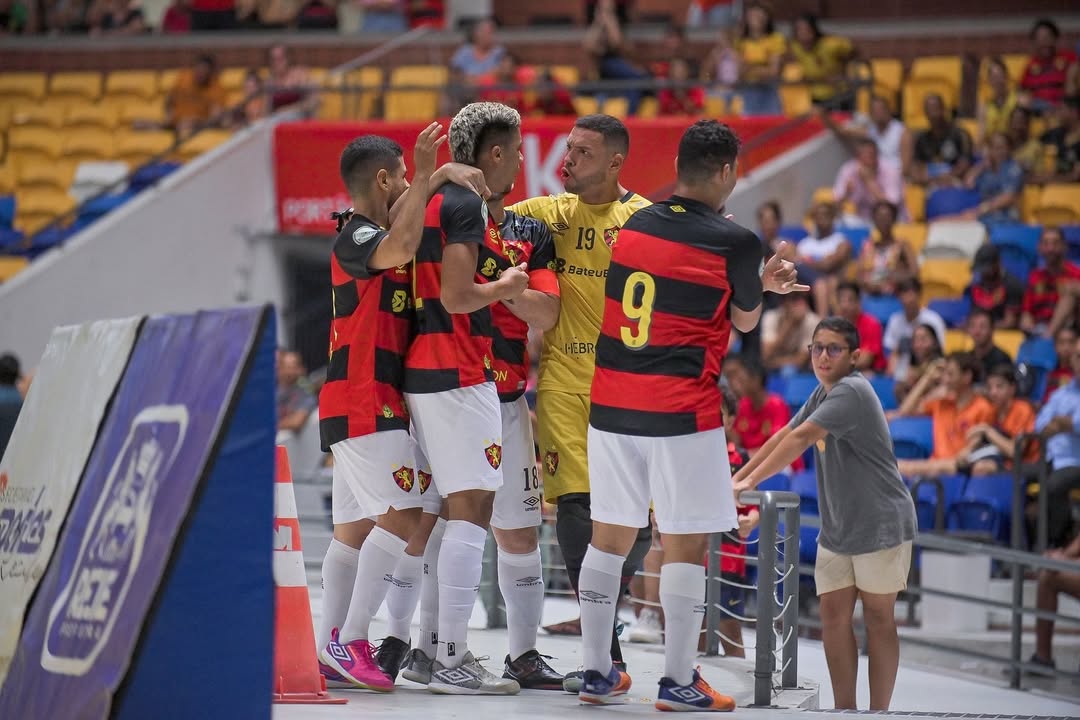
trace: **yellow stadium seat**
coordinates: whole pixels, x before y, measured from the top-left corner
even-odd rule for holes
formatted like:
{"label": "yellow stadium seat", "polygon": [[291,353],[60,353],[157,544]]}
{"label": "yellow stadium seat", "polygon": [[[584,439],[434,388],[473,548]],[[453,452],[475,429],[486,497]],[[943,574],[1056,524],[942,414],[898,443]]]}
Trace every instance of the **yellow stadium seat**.
{"label": "yellow stadium seat", "polygon": [[893,231],[896,238],[908,242],[916,256],[920,254],[925,246],[928,233],[928,229],[926,223],[916,222],[910,223],[898,223],[894,226]]}
{"label": "yellow stadium seat", "polygon": [[812,108],[812,102],[809,87],[805,85],[779,85],[779,92],[782,108],[785,115],[791,117],[795,117],[808,114]]}
{"label": "yellow stadium seat", "polygon": [[1036,224],[1035,211],[1038,207],[1041,199],[1042,189],[1040,186],[1033,184],[1024,185],[1020,203],[1020,210],[1022,221],[1027,224]]}
{"label": "yellow stadium seat", "polygon": [[17,157],[20,162],[27,161],[50,162],[60,157],[61,137],[59,133],[43,128],[31,127],[20,128],[16,127],[11,129],[8,134],[8,142],[9,154]]}
{"label": "yellow stadium seat", "polygon": [[[375,117],[378,100],[381,93],[385,79],[382,68],[370,66],[350,71],[343,75],[336,87],[342,88],[340,92],[328,92],[323,96],[338,94],[345,115],[339,113],[337,119],[347,118],[366,120]],[[337,78],[328,78],[327,83],[337,83]]]}
{"label": "yellow stadium seat", "polygon": [[319,95],[319,101],[316,117],[321,120],[338,121],[345,118],[345,93],[342,76],[334,74],[327,77],[324,83],[323,88]]}
{"label": "yellow stadium seat", "polygon": [[38,127],[55,131],[64,126],[69,103],[64,102],[46,101],[41,103],[20,105],[13,109],[10,121],[12,127]]}
{"label": "yellow stadium seat", "polygon": [[555,81],[568,88],[572,88],[579,84],[580,80],[580,72],[578,67],[570,65],[550,65],[548,69]]}
{"label": "yellow stadium seat", "polygon": [[[389,89],[385,96],[384,117],[388,120],[428,120],[437,115],[440,93],[447,82],[448,72],[446,66],[403,66],[392,70],[390,78]],[[411,87],[418,88],[407,90],[395,88]]]}
{"label": "yellow stadium seat", "polygon": [[330,70],[324,67],[311,67],[306,70],[310,84],[321,87],[329,76],[330,74]]}
{"label": "yellow stadium seat", "polygon": [[874,58],[869,61],[873,78],[874,93],[882,96],[888,100],[891,108],[896,112],[897,106],[897,101],[903,81],[903,65],[899,59],[891,58]]}
{"label": "yellow stadium seat", "polygon": [[118,124],[120,112],[120,105],[108,103],[101,103],[93,105],[77,103],[68,107],[64,125],[69,128],[80,127],[90,127],[113,131]]}
{"label": "yellow stadium seat", "polygon": [[0,166],[0,195],[9,195],[15,192],[16,185],[16,169],[14,163],[8,162]]}
{"label": "yellow stadium seat", "polygon": [[656,97],[649,96],[643,98],[640,103],[636,117],[647,119],[651,119],[656,118],[659,114],[659,103]]}
{"label": "yellow stadium seat", "polygon": [[956,298],[961,296],[965,288],[971,283],[971,263],[970,259],[948,258],[932,258],[924,261],[920,268],[920,276],[923,286],[923,300],[927,301],[935,298]]}
{"label": "yellow stadium seat", "polygon": [[912,62],[909,73],[909,80],[922,80],[935,79],[944,81],[950,84],[958,95],[962,83],[963,61],[960,56],[925,56],[915,58]]}
{"label": "yellow stadium seat", "polygon": [[29,265],[29,258],[18,256],[0,256],[0,283],[5,282],[9,280]]}
{"label": "yellow stadium seat", "polygon": [[11,117],[17,106],[15,102],[9,101],[6,98],[0,101],[0,131],[6,130],[10,126]]}
{"label": "yellow stadium seat", "polygon": [[171,69],[160,71],[158,75],[158,86],[162,94],[166,94],[173,89],[180,72],[178,69]]}
{"label": "yellow stadium seat", "polygon": [[101,129],[85,128],[77,128],[64,133],[62,152],[64,160],[83,161],[90,161],[109,160],[113,159],[114,145],[113,134],[109,131]]}
{"label": "yellow stadium seat", "polygon": [[65,192],[56,190],[32,190],[25,193],[21,192],[16,194],[16,216],[15,227],[27,234],[32,234],[43,228],[60,216],[73,210],[77,206],[77,201]]}
{"label": "yellow stadium seat", "polygon": [[164,101],[159,100],[150,102],[125,103],[119,106],[119,120],[121,126],[144,125],[161,125],[165,123],[166,117]]}
{"label": "yellow stadium seat", "polygon": [[228,130],[208,129],[197,133],[182,143],[177,150],[177,156],[186,162],[214,148],[228,140],[231,134]]}
{"label": "yellow stadium seat", "polygon": [[1015,361],[1020,347],[1026,338],[1024,333],[1020,330],[1000,329],[993,332],[993,342],[1010,356]]}
{"label": "yellow stadium seat", "polygon": [[611,96],[606,99],[600,108],[600,112],[621,119],[625,119],[629,113],[629,104],[627,98],[622,96]]}
{"label": "yellow stadium seat", "polygon": [[956,352],[963,352],[970,351],[974,346],[974,342],[970,335],[965,331],[960,329],[947,329],[943,351],[947,355]]}
{"label": "yellow stadium seat", "polygon": [[1,72],[0,77],[0,98],[15,100],[23,100],[40,101],[46,95],[47,77],[45,73],[39,72]]}
{"label": "yellow stadium seat", "polygon": [[959,128],[967,132],[972,139],[973,142],[978,140],[979,136],[979,128],[978,121],[973,118],[957,118],[956,123]]}
{"label": "yellow stadium seat", "polygon": [[17,190],[21,193],[27,190],[57,190],[65,193],[70,189],[76,168],[75,163],[64,161],[57,161],[52,163],[26,163],[18,168],[17,179]]}
{"label": "yellow stadium seat", "polygon": [[902,93],[903,121],[911,129],[923,129],[927,127],[927,122],[923,106],[925,97],[930,94],[939,94],[944,101],[947,113],[956,106],[958,95],[958,90],[948,82],[940,79],[929,78],[910,80],[904,83]]}
{"label": "yellow stadium seat", "polygon": [[573,102],[576,113],[580,116],[592,114],[599,112],[599,104],[595,97],[591,96],[574,96]]}
{"label": "yellow stadium seat", "polygon": [[95,101],[100,97],[102,88],[102,75],[97,72],[58,72],[51,76],[49,86],[49,97],[54,98],[67,98],[72,100]]}
{"label": "yellow stadium seat", "polygon": [[705,113],[708,118],[719,118],[724,116],[727,112],[727,108],[723,97],[711,95],[706,95],[705,104]]}
{"label": "yellow stadium seat", "polygon": [[105,93],[107,97],[148,101],[153,99],[159,94],[159,82],[158,73],[154,71],[146,71],[128,70],[110,72],[105,81]]}
{"label": "yellow stadium seat", "polygon": [[156,131],[120,131],[116,133],[114,159],[127,162],[133,169],[156,157],[160,156],[167,152],[174,144],[174,137],[171,132],[162,130]]}
{"label": "yellow stadium seat", "polygon": [[1019,54],[1008,54],[1000,57],[1006,66],[1010,80],[1015,84],[1019,84],[1022,78],[1027,65],[1030,60],[1030,56],[1026,54],[1021,53]]}
{"label": "yellow stadium seat", "polygon": [[925,215],[926,193],[924,188],[920,186],[911,184],[905,184],[904,189],[904,199],[907,210],[912,221],[921,222],[925,221]]}
{"label": "yellow stadium seat", "polygon": [[1073,224],[1080,221],[1080,183],[1057,183],[1044,186],[1040,196],[1038,206],[1034,212],[1036,219],[1042,224]]}
{"label": "yellow stadium seat", "polygon": [[227,91],[242,90],[246,76],[248,72],[248,68],[244,67],[232,67],[221,70],[218,74],[218,80],[222,87]]}

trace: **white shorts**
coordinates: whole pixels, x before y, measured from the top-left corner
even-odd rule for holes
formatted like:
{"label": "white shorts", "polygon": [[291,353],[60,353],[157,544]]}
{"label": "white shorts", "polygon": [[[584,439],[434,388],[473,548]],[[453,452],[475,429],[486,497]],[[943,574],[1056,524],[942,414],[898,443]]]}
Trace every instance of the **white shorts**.
{"label": "white shorts", "polygon": [[503,449],[502,465],[503,485],[496,491],[491,521],[492,526],[501,529],[536,527],[541,525],[542,481],[537,462],[529,409],[526,400],[523,396],[514,401],[501,404]]}
{"label": "white shorts", "polygon": [[428,460],[437,483],[439,493],[444,497],[454,493],[471,490],[496,491],[502,484],[502,437],[500,405],[494,382],[435,393],[406,394],[417,443]]}
{"label": "white shorts", "polygon": [[442,501],[429,463],[423,451],[415,440],[415,427],[411,427],[411,432],[414,438],[414,451],[416,455],[417,469],[422,498],[422,512],[437,515],[441,512]]}
{"label": "white shorts", "polygon": [[722,428],[686,435],[662,437],[637,436],[609,433],[590,426],[588,430],[588,455],[592,520],[634,528],[647,527],[651,500],[659,532],[669,534],[692,534],[730,531],[738,526],[725,433]]}
{"label": "white shorts", "polygon": [[421,507],[421,487],[418,481],[415,442],[408,432],[401,430],[391,430],[347,439],[333,444],[330,449],[334,457],[332,499],[334,522],[338,524],[383,515],[391,508],[400,510]]}

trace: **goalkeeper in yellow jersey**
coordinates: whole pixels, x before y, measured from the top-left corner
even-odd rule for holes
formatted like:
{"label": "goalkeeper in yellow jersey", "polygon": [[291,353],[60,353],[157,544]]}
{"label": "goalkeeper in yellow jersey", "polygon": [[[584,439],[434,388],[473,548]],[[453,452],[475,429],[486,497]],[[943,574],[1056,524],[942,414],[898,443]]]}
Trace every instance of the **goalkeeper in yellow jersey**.
{"label": "goalkeeper in yellow jersey", "polygon": [[[590,493],[586,445],[590,406],[589,396],[605,299],[605,284],[612,248],[624,223],[634,212],[652,203],[621,185],[618,178],[629,149],[629,133],[620,119],[596,113],[578,119],[568,137],[561,175],[566,193],[521,201],[507,209],[545,222],[555,241],[554,267],[561,287],[562,307],[557,325],[544,333],[537,397],[538,442],[543,463],[544,499],[557,505],[557,537],[570,580],[576,593],[581,564],[591,539]],[[623,592],[651,545],[651,528],[643,528],[623,568]],[[581,673],[569,673],[563,687],[571,693],[580,690]],[[622,666],[617,636],[612,632],[612,658]],[[559,631],[580,633],[576,623],[567,623]]]}

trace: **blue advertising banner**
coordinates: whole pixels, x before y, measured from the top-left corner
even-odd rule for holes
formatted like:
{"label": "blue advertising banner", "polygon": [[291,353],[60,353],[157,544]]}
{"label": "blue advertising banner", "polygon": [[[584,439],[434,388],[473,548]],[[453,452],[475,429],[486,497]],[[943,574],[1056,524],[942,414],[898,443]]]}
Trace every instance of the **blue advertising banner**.
{"label": "blue advertising banner", "polygon": [[108,718],[114,693],[125,673],[200,479],[204,478],[227,414],[266,316],[263,307],[151,318],[144,324],[86,467],[78,493],[52,561],[29,612],[20,643],[0,697],[0,718]]}

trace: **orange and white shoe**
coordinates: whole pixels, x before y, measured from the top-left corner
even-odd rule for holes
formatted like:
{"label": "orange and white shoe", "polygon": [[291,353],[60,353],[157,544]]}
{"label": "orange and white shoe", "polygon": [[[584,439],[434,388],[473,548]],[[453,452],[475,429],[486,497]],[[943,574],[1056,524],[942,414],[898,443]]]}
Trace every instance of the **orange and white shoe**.
{"label": "orange and white shoe", "polygon": [[668,677],[663,677],[659,682],[659,693],[655,705],[656,709],[663,711],[702,712],[728,712],[734,710],[736,706],[734,699],[716,692],[701,676],[698,668],[693,671],[692,682],[688,685],[680,685]]}
{"label": "orange and white shoe", "polygon": [[613,665],[607,676],[595,670],[585,670],[583,676],[583,684],[579,694],[579,702],[586,704],[620,704],[626,699],[621,697],[629,691],[632,683],[630,676],[624,671],[619,669]]}

